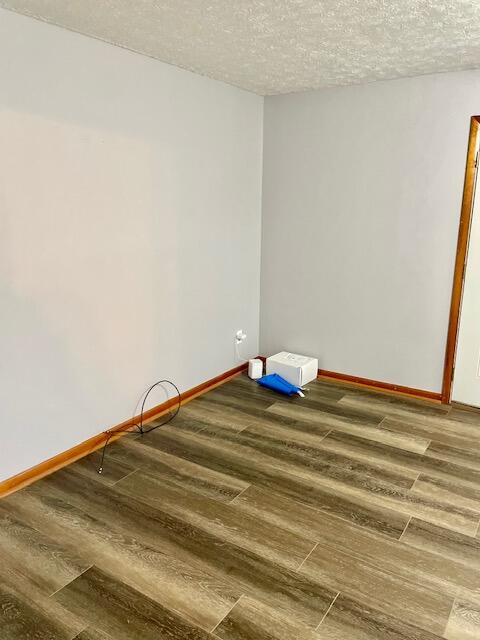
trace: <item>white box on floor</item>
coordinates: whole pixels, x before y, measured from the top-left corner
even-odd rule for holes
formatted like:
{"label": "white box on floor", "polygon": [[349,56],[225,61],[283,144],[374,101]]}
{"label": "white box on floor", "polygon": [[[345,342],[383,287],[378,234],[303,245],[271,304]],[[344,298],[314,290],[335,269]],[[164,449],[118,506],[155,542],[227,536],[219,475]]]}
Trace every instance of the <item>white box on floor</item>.
{"label": "white box on floor", "polygon": [[266,359],[266,374],[276,373],[292,384],[300,387],[317,378],[318,370],[318,359],[287,352],[281,352]]}
{"label": "white box on floor", "polygon": [[263,364],[262,360],[258,359],[250,359],[248,366],[248,376],[252,379],[257,379],[263,376]]}

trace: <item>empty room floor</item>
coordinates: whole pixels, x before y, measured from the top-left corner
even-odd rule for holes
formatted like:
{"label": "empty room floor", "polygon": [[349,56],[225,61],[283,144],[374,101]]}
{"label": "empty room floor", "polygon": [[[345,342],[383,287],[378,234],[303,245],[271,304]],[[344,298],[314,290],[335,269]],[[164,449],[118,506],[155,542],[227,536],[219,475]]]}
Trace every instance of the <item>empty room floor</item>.
{"label": "empty room floor", "polygon": [[307,399],[287,399],[260,388],[243,374],[184,406],[175,421],[142,438],[129,434],[107,448],[104,475],[97,475],[98,452],[0,501],[0,636],[2,640],[146,640],[155,639],[292,640],[419,640],[480,638],[480,420],[477,413],[319,381],[311,383]]}

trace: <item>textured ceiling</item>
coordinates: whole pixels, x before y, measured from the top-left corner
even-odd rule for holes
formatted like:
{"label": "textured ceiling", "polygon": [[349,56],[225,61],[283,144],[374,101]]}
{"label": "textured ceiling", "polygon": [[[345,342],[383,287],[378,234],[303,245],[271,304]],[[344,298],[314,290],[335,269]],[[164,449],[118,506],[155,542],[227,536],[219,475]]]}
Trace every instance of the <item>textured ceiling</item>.
{"label": "textured ceiling", "polygon": [[68,28],[264,95],[461,69],[480,67],[480,0],[7,0],[0,0],[0,6]]}

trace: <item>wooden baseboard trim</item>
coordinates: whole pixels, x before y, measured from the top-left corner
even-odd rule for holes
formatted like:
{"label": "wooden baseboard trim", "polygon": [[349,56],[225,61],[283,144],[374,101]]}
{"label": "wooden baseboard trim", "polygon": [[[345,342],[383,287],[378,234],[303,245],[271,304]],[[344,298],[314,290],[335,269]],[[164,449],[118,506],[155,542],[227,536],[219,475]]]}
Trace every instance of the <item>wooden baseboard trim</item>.
{"label": "wooden baseboard trim", "polygon": [[[22,488],[103,447],[108,437],[110,443],[123,436],[129,427],[134,428],[133,424],[139,421],[140,415],[135,417],[105,431],[31,468],[12,477],[0,482],[0,499]],[[226,382],[248,368],[248,363],[244,363],[191,389],[181,393],[181,401],[182,405]],[[177,404],[178,398],[173,398],[144,412],[144,423],[150,422],[168,412],[171,407]]]}
{"label": "wooden baseboard trim", "polygon": [[[419,399],[437,402],[445,402],[441,392],[434,392],[412,388],[400,385],[373,380],[357,376],[319,369],[318,372],[318,379],[335,380],[348,384],[352,386],[369,388],[373,390],[387,393],[397,395],[407,396]],[[256,356],[264,362],[266,362],[266,356]]]}
{"label": "wooden baseboard trim", "polygon": [[480,407],[469,405],[459,402],[455,401],[451,401],[450,404],[452,408],[461,410],[466,412],[470,412],[474,414],[479,414],[480,412]]}
{"label": "wooden baseboard trim", "polygon": [[345,374],[319,369],[318,376],[321,379],[340,381],[358,387],[363,387],[382,392],[398,395],[413,397],[418,399],[427,400],[438,402],[442,402],[442,394],[440,393],[412,388],[400,385],[393,384]]}

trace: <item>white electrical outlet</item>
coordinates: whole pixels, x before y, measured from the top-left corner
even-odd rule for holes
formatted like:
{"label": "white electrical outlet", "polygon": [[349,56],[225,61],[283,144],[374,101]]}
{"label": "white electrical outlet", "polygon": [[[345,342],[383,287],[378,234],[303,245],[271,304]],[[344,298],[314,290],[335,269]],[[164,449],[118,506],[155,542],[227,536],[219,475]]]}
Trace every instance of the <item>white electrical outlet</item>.
{"label": "white electrical outlet", "polygon": [[236,341],[238,344],[241,343],[247,338],[247,334],[241,329],[237,331],[235,337]]}

